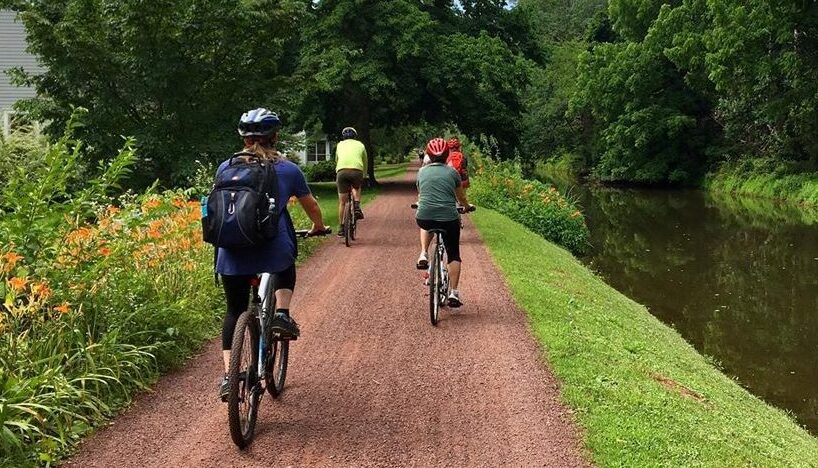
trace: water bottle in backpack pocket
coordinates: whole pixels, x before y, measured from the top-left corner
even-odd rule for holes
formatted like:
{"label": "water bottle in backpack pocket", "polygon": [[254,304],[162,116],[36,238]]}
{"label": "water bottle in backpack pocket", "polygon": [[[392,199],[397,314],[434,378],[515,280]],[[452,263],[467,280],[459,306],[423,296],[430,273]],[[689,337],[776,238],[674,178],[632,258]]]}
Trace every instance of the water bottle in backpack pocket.
{"label": "water bottle in backpack pocket", "polygon": [[278,199],[278,182],[272,161],[263,160],[251,153],[237,153],[230,160],[225,168],[218,173],[212,191],[203,201],[202,214],[203,240],[217,247],[230,248],[249,247],[273,239],[278,232],[279,212],[275,204]]}

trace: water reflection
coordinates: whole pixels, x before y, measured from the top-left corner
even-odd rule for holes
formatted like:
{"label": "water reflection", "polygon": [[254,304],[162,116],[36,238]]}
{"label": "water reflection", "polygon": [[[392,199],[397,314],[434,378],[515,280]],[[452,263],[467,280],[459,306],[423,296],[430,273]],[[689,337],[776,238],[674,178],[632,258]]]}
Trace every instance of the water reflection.
{"label": "water reflection", "polygon": [[585,260],[619,290],[649,308],[654,315],[673,326],[701,352],[721,362],[725,372],[734,376],[753,393],[782,408],[791,410],[813,433],[818,434],[818,291],[818,213],[751,200],[736,201],[728,197],[716,199],[697,191],[620,190],[583,188],[578,191],[592,232],[593,251]]}

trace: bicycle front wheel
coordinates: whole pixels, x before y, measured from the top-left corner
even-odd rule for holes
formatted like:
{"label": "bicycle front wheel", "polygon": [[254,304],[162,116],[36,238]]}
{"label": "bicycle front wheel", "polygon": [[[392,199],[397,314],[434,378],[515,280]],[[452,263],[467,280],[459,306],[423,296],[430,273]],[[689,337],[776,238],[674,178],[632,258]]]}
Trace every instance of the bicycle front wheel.
{"label": "bicycle front wheel", "polygon": [[270,354],[268,358],[266,385],[270,395],[276,398],[283,392],[287,371],[288,361],[289,341],[285,340],[273,340],[270,344]]}
{"label": "bicycle front wheel", "polygon": [[255,316],[249,311],[245,311],[238,319],[233,337],[228,377],[230,388],[227,401],[228,405],[228,415],[231,438],[236,445],[242,449],[249,445],[253,438],[260,398],[257,373],[259,333],[258,324]]}

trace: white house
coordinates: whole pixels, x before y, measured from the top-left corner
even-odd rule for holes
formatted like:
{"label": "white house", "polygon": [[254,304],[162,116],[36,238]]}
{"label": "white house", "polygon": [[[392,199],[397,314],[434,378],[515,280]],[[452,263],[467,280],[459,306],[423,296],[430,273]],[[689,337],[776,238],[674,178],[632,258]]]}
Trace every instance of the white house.
{"label": "white house", "polygon": [[295,152],[299,160],[301,165],[314,164],[321,161],[331,160],[334,147],[333,143],[328,139],[326,135],[315,135],[312,137],[308,137],[306,132],[302,131],[296,135],[306,141],[305,149]]}
{"label": "white house", "polygon": [[11,84],[9,77],[4,71],[17,67],[23,67],[26,71],[35,72],[43,69],[37,62],[36,58],[25,50],[27,45],[24,27],[18,20],[15,12],[7,10],[0,10],[0,120],[4,134],[8,134],[11,124],[12,106],[19,100],[35,96],[35,90],[27,87],[18,87]]}

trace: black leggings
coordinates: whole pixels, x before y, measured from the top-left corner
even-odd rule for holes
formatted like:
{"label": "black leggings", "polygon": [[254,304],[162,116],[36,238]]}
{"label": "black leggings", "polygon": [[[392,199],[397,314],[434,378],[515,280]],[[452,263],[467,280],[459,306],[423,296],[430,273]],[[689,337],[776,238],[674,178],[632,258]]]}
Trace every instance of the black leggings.
{"label": "black leggings", "polygon": [[[250,291],[251,285],[249,281],[257,275],[222,275],[222,283],[224,288],[226,300],[227,310],[223,324],[222,339],[222,350],[231,350],[234,331],[239,316],[248,309],[250,297]],[[283,289],[294,290],[296,279],[296,270],[294,264],[287,269],[272,275],[273,291],[277,291]]]}
{"label": "black leggings", "polygon": [[420,228],[428,231],[434,229],[444,230],[443,241],[447,254],[448,263],[456,261],[461,262],[459,240],[460,242],[460,219],[444,222],[431,220],[417,219],[417,223]]}

